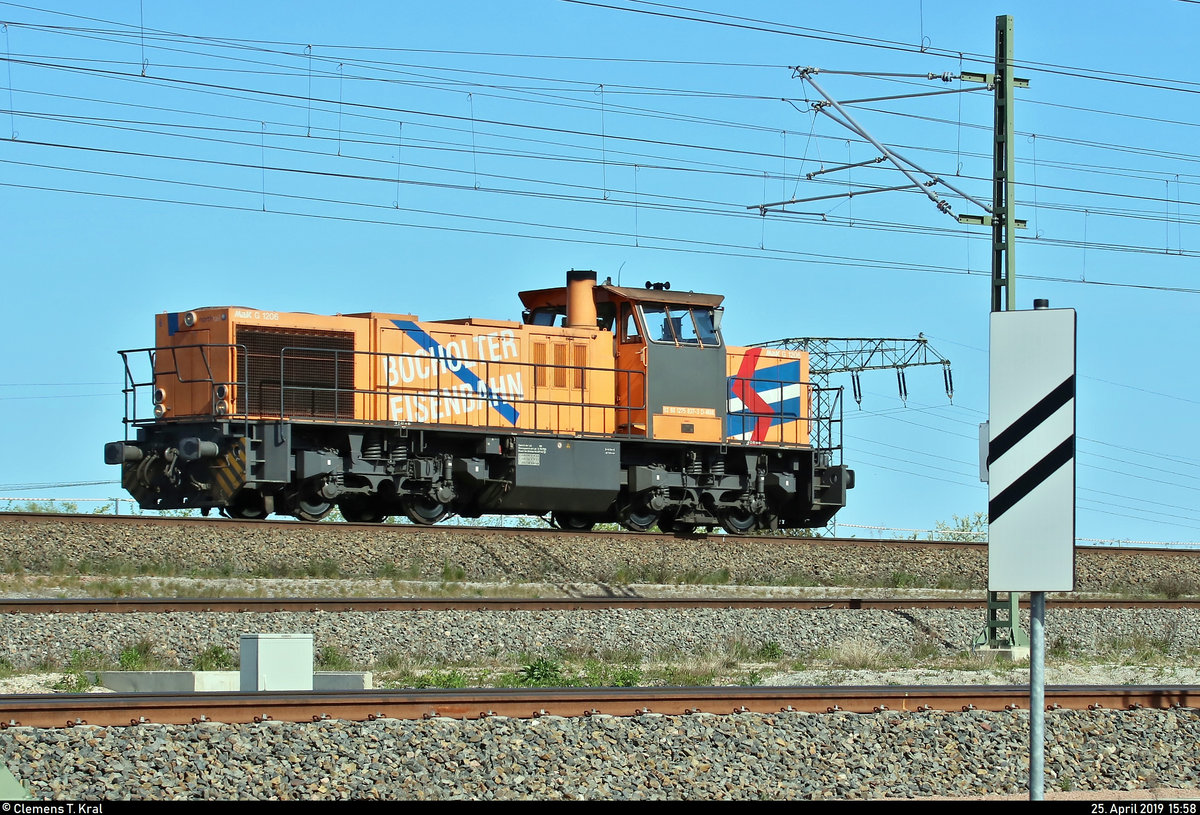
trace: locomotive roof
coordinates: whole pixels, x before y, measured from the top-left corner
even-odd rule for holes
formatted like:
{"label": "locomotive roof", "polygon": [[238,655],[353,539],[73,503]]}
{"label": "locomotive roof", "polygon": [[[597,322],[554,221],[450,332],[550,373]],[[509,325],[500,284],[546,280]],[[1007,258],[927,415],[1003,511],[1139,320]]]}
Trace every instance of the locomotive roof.
{"label": "locomotive roof", "polygon": [[[614,286],[606,282],[595,287],[594,294],[597,303],[625,300],[673,305],[712,307],[719,307],[724,300],[724,295],[692,292]],[[550,305],[562,305],[566,303],[566,287],[556,287],[545,289],[523,291],[518,294],[523,304],[529,308]]]}

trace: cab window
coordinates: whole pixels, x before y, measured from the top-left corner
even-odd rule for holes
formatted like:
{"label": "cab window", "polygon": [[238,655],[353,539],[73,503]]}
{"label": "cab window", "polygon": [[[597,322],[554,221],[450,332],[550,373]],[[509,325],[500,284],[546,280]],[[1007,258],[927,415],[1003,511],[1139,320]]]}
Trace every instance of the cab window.
{"label": "cab window", "polygon": [[691,309],[668,308],[669,319],[677,342],[689,345],[699,345],[700,341],[695,328]]}
{"label": "cab window", "polygon": [[685,306],[670,306],[663,304],[642,304],[640,306],[651,341],[657,342],[700,347],[715,347],[720,345],[720,338],[715,327],[712,309],[692,308]]}
{"label": "cab window", "polygon": [[606,331],[613,331],[616,314],[616,309],[612,303],[601,303],[597,305],[597,323],[599,328]]}
{"label": "cab window", "polygon": [[540,307],[526,313],[524,320],[526,324],[537,326],[554,326],[559,315],[565,315],[565,309],[552,307]]}
{"label": "cab window", "polygon": [[716,346],[720,343],[714,323],[714,314],[712,309],[694,308],[692,313],[699,339],[704,346]]}
{"label": "cab window", "polygon": [[667,309],[664,305],[652,304],[641,304],[639,307],[641,311],[651,340],[657,342],[675,342],[675,333]]}
{"label": "cab window", "polygon": [[626,343],[639,343],[643,341],[637,319],[631,304],[625,303],[620,307],[621,323],[621,342]]}

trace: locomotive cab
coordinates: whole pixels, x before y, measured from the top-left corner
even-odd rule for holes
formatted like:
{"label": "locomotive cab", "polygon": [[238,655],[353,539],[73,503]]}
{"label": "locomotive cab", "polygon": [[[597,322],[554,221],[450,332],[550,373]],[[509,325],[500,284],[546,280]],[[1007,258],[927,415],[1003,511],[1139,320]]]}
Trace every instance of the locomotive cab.
{"label": "locomotive cab", "polygon": [[597,327],[612,332],[618,434],[664,440],[720,442],[725,416],[725,350],[720,333],[722,295],[669,291],[669,284],[649,284],[643,289],[614,286],[610,281],[595,286],[595,272],[569,272],[567,287],[523,292],[519,295],[526,306],[525,323],[535,325],[573,324],[572,305],[587,296],[592,299]]}
{"label": "locomotive cab", "polygon": [[720,442],[725,419],[725,349],[719,332],[721,296],[670,292],[652,289],[612,291],[612,296],[621,298],[619,312],[622,316],[620,330],[618,355],[619,367],[635,370],[643,376],[628,381],[645,383],[644,392],[625,392],[626,404],[644,406],[639,410],[629,412],[629,430],[654,439],[705,442]]}

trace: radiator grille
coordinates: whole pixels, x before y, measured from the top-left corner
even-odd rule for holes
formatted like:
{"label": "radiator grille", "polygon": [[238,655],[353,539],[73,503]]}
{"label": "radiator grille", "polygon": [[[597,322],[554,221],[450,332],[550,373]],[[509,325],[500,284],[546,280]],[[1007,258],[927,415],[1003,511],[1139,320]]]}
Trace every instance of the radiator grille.
{"label": "radiator grille", "polygon": [[544,342],[535,342],[533,345],[533,355],[535,386],[540,387],[545,387],[548,385],[547,376],[547,344]]}
{"label": "radiator grille", "polygon": [[573,387],[576,389],[583,389],[585,385],[585,369],[587,366],[587,346],[583,344],[576,344],[572,346],[574,371],[573,372]]}
{"label": "radiator grille", "polygon": [[353,419],[354,392],[354,334],[347,332],[330,332],[256,328],[238,328],[237,343],[245,348],[244,356],[239,352],[239,365],[246,365],[239,378],[248,388],[241,410],[254,415],[279,415],[282,405],[282,416]]}
{"label": "radiator grille", "polygon": [[553,375],[554,387],[559,388],[563,388],[567,387],[568,381],[568,345],[556,343],[553,346],[553,353],[554,371]]}

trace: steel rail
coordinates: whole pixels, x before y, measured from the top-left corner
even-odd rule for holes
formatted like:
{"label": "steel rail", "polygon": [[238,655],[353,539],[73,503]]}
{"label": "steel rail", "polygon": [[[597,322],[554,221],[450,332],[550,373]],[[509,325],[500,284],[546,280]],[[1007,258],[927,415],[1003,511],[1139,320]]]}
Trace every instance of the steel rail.
{"label": "steel rail", "polygon": [[90,525],[111,524],[137,526],[205,527],[209,529],[254,529],[273,528],[308,533],[318,531],[323,534],[353,534],[369,531],[400,535],[430,534],[445,536],[460,536],[464,534],[504,537],[578,537],[591,541],[600,541],[611,538],[620,540],[711,541],[761,542],[765,545],[813,544],[896,545],[924,548],[970,548],[987,545],[978,541],[915,541],[910,539],[821,537],[815,538],[756,535],[738,536],[720,532],[707,533],[698,531],[682,536],[657,532],[639,532],[624,530],[582,532],[548,527],[471,526],[442,523],[430,526],[407,523],[356,523],[344,521],[310,522],[291,519],[235,519],[220,517],[172,517],[141,515],[89,515],[70,513],[0,512],[0,525],[17,522],[39,523],[68,522]]}
{"label": "steel rail", "polygon": [[[219,517],[186,517],[182,518],[136,515],[84,515],[80,514],[0,511],[0,526],[16,522],[47,523],[68,521],[73,523],[163,526],[206,526],[210,528],[279,528],[303,533],[318,530],[323,534],[356,534],[365,531],[384,531],[397,535],[430,534],[449,536],[466,534],[503,537],[579,537],[592,543],[608,539],[685,542],[751,542],[766,546],[811,545],[889,547],[920,549],[961,549],[986,548],[987,541],[927,540],[862,537],[804,537],[784,535],[730,535],[723,532],[706,533],[698,531],[683,535],[623,530],[580,532],[547,527],[541,528],[440,524],[429,526],[405,523],[387,524],[338,522],[316,523],[287,519],[242,520]],[[1142,554],[1200,556],[1200,547],[1186,548],[1170,544],[1122,546],[1076,545],[1080,552],[1110,552],[1116,554]]]}
{"label": "steel rail", "polygon": [[[55,523],[68,522],[92,525],[110,524],[136,526],[201,526],[210,529],[252,529],[275,528],[310,534],[354,535],[369,531],[400,535],[425,535],[460,536],[464,534],[501,537],[576,537],[594,544],[608,539],[658,541],[682,543],[753,543],[765,546],[855,546],[924,549],[986,549],[987,541],[924,540],[864,537],[823,537],[809,538],[784,535],[730,535],[723,532],[704,533],[698,531],[682,536],[657,532],[635,532],[627,530],[579,532],[548,527],[539,528],[439,524],[428,526],[405,523],[390,524],[352,523],[343,521],[314,523],[288,519],[241,520],[218,517],[186,517],[182,518],[135,515],[86,515],[82,514],[0,511],[0,526],[16,523]],[[1161,546],[1076,545],[1079,552],[1100,552],[1121,555],[1151,554],[1200,557],[1200,548],[1183,548],[1168,544]]]}
{"label": "steel rail", "polygon": [[[0,614],[196,613],[221,612],[234,613],[419,611],[597,611],[615,609],[667,610],[686,609],[859,610],[883,611],[923,609],[934,610],[978,609],[987,607],[986,598],[840,598],[658,597],[452,598],[401,597],[397,598],[347,598],[259,597],[200,598],[125,597],[121,598],[0,598]],[[1052,609],[1200,609],[1200,599],[1082,599],[1050,599]]]}
{"label": "steel rail", "polygon": [[[1016,711],[1028,708],[1029,686],[790,686],[784,687],[582,688],[415,690],[340,692],[204,692],[180,695],[149,693],[20,695],[0,696],[0,727],[67,727],[79,725],[111,726],[213,722],[244,723],[275,721],[312,722],[328,719],[367,721],[386,718],[409,720],[436,718],[477,719],[498,716],[517,718],[557,717],[661,715],[803,712],[813,713],[844,712],[861,713],[947,711]],[[1044,697],[1048,708],[1078,710],[1191,708],[1200,702],[1200,686],[1048,686]]]}

